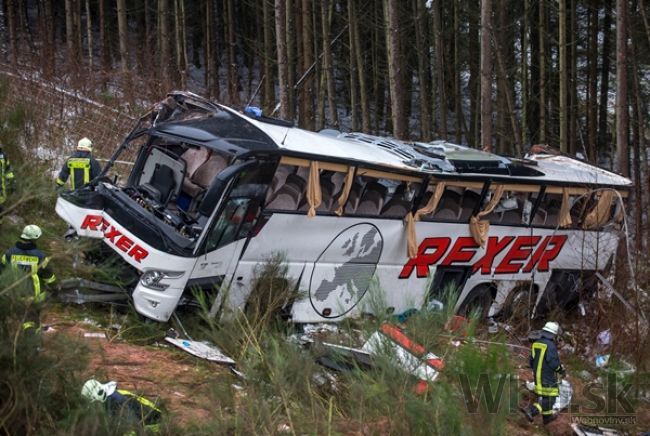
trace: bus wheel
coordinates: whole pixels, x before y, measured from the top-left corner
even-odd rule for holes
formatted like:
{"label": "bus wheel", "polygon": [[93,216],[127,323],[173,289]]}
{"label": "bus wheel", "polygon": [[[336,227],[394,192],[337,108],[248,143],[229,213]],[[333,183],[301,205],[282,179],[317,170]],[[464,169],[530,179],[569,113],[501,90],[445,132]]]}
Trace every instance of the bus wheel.
{"label": "bus wheel", "polygon": [[531,287],[529,286],[521,286],[509,293],[505,301],[500,318],[505,322],[510,324],[515,327],[526,324],[531,317],[534,309],[538,294],[538,290],[536,286]]}
{"label": "bus wheel", "polygon": [[490,307],[491,307],[494,301],[493,288],[487,284],[481,284],[472,289],[459,308],[458,313],[466,318],[472,314],[477,314],[479,321],[487,319]]}

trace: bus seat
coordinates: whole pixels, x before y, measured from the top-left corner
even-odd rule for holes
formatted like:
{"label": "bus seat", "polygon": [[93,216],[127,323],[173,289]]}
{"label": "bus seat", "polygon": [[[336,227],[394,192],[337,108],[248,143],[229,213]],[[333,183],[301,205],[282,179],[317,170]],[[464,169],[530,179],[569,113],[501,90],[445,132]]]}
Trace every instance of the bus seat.
{"label": "bus seat", "polygon": [[174,171],[169,166],[162,164],[156,164],[155,169],[149,182],[140,186],[148,196],[164,205],[168,203],[173,193],[176,186],[174,175]]}
{"label": "bus seat", "polygon": [[[360,194],[363,188],[363,185],[357,181],[355,181],[352,186],[345,206],[345,213],[347,214],[355,212],[359,204],[359,200]],[[338,208],[337,202],[332,206]]]}
{"label": "bus seat", "polygon": [[356,214],[371,215],[378,215],[383,207],[384,197],[379,190],[375,190],[371,188],[370,190],[367,189],[362,197],[356,210]]}
{"label": "bus seat", "polygon": [[285,184],[290,184],[297,188],[301,193],[305,192],[307,185],[307,184],[306,180],[302,177],[294,173],[288,174],[286,179]]}
{"label": "bus seat", "polygon": [[296,175],[300,177],[304,180],[307,180],[309,177],[310,171],[310,167],[308,166],[306,167],[298,167],[297,172],[296,170]]}
{"label": "bus seat", "polygon": [[559,221],[559,209],[555,208],[549,208],[547,212],[547,214],[545,224],[547,226],[551,226],[555,227],[558,225]]}
{"label": "bus seat", "polygon": [[208,187],[216,175],[227,166],[226,159],[217,154],[213,154],[210,158],[199,167],[193,174],[189,180],[186,177],[183,181],[183,191],[190,195],[191,197],[195,197]]}
{"label": "bus seat", "polygon": [[453,191],[449,190],[445,190],[438,204],[437,210],[445,209],[450,211],[455,215],[455,219],[459,217],[461,206],[461,198],[459,194]]}
{"label": "bus seat", "polygon": [[480,195],[466,189],[462,197],[462,208],[460,212],[459,220],[464,222],[469,220],[473,213],[475,208],[480,200]]}
{"label": "bus seat", "polygon": [[458,217],[457,213],[450,209],[439,209],[434,215],[435,220],[436,219],[445,220],[454,220],[454,221],[458,219]]}
{"label": "bus seat", "polygon": [[206,148],[190,148],[183,153],[180,157],[186,163],[186,167],[185,178],[190,179],[195,172],[201,165],[207,161],[210,156],[210,150]]}
{"label": "bus seat", "polygon": [[382,200],[382,204],[386,197],[387,197],[388,189],[386,186],[375,181],[370,181],[372,182],[367,183],[365,187],[364,192],[362,196],[363,198],[366,194],[366,193],[374,191],[378,193]]}
{"label": "bus seat", "polygon": [[289,210],[296,211],[298,208],[302,194],[291,184],[285,184],[280,188],[271,201],[267,204],[266,208],[270,209]]}
{"label": "bus seat", "polygon": [[294,168],[286,165],[280,165],[277,169],[275,173],[271,184],[270,195],[276,192],[286,181],[288,175],[294,171]]}
{"label": "bus seat", "polygon": [[511,210],[503,213],[503,218],[502,216],[501,223],[504,224],[522,224],[521,211],[519,210]]}
{"label": "bus seat", "polygon": [[539,207],[533,219],[532,222],[533,225],[544,225],[546,221],[546,211],[540,208]]}
{"label": "bus seat", "polygon": [[411,208],[411,202],[407,200],[401,199],[397,199],[393,198],[385,205],[381,212],[381,216],[393,217],[404,218]]}
{"label": "bus seat", "polygon": [[344,182],[345,180],[346,174],[341,172],[335,172],[331,177],[330,181],[331,180],[332,181],[334,188],[333,186],[332,196],[339,195],[343,187]]}

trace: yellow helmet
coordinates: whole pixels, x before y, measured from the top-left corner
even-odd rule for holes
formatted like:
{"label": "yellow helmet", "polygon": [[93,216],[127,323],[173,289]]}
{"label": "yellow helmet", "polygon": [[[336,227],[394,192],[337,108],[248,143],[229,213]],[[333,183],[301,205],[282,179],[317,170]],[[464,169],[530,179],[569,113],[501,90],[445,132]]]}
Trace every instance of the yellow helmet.
{"label": "yellow helmet", "polygon": [[94,379],[88,379],[84,384],[81,391],[81,395],[85,398],[91,401],[95,401],[104,402],[108,396],[114,393],[116,389],[117,383],[113,381],[104,384]]}
{"label": "yellow helmet", "polygon": [[21,235],[21,238],[27,240],[37,240],[42,235],[42,231],[39,226],[32,224],[25,226]]}
{"label": "yellow helmet", "polygon": [[92,152],[92,141],[86,137],[84,137],[78,141],[77,148],[77,150],[81,151],[85,151]]}

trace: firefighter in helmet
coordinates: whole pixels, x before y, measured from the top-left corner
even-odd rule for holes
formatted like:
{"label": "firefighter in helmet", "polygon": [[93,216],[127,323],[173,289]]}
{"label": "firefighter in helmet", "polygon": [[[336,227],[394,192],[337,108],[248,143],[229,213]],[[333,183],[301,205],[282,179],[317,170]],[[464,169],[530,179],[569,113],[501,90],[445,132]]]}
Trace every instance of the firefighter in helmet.
{"label": "firefighter in helmet", "polygon": [[559,388],[557,374],[565,375],[565,370],[560,361],[555,341],[560,332],[560,327],[558,323],[550,321],[545,324],[541,332],[540,337],[532,342],[529,363],[533,372],[534,380],[534,393],[538,395],[538,400],[526,408],[520,409],[531,423],[536,415],[541,414],[543,419],[543,423],[547,424],[557,418],[553,411],[553,406],[559,394]]}
{"label": "firefighter in helmet", "polygon": [[[23,325],[23,330],[34,329],[37,333],[40,329],[40,309],[46,297],[45,288],[55,282],[56,278],[54,274],[47,266],[49,260],[43,251],[37,248],[36,242],[42,234],[40,227],[31,224],[24,227],[19,241],[4,253],[0,259],[0,271],[9,265],[15,274],[26,274],[30,276],[25,280],[27,294],[25,298],[28,304],[28,309],[26,319]],[[24,278],[16,276],[17,281]]]}
{"label": "firefighter in helmet", "polygon": [[5,202],[7,198],[10,187],[12,187],[14,180],[14,174],[10,164],[7,157],[2,148],[2,144],[0,144],[0,211],[2,208],[2,206]]}
{"label": "firefighter in helmet", "polygon": [[142,426],[146,430],[155,433],[159,432],[161,417],[161,410],[151,401],[127,390],[118,389],[116,381],[110,381],[106,383],[102,383],[94,379],[89,379],[84,384],[81,391],[82,397],[92,402],[97,402],[102,403],[109,414],[127,424]]}
{"label": "firefighter in helmet", "polygon": [[56,180],[57,186],[63,187],[69,178],[73,189],[77,189],[86,184],[101,174],[101,167],[97,160],[92,156],[92,141],[85,137],[79,140],[75,152],[67,159]]}

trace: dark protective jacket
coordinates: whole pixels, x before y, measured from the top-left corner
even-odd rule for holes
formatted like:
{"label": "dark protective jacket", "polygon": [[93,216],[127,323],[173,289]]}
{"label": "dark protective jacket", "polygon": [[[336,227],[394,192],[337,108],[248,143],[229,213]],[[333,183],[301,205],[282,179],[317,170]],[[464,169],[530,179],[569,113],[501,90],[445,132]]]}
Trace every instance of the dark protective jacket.
{"label": "dark protective jacket", "polygon": [[144,428],[152,432],[158,432],[161,419],[161,410],[151,401],[143,397],[126,390],[118,389],[106,398],[106,408],[111,415],[127,423],[138,424],[144,426]]}
{"label": "dark protective jacket", "polygon": [[557,374],[564,371],[560,361],[556,345],[551,334],[543,331],[541,337],[533,342],[531,346],[531,353],[529,363],[534,375],[535,383],[534,390],[536,394],[543,396],[558,396],[559,392]]}
{"label": "dark protective jacket", "polygon": [[0,260],[0,270],[9,265],[16,271],[29,273],[31,276],[32,289],[34,293],[33,297],[33,301],[37,303],[44,301],[46,295],[43,285],[48,285],[53,283],[56,279],[54,273],[47,267],[48,259],[44,253],[36,247],[34,242],[20,240],[14,246],[7,250]]}
{"label": "dark protective jacket", "polygon": [[14,174],[10,164],[4,152],[0,148],[0,205],[4,203],[6,200],[10,186],[13,182],[14,178]]}
{"label": "dark protective jacket", "polygon": [[91,152],[77,150],[67,159],[56,180],[57,185],[61,186],[65,185],[66,181],[70,178],[72,188],[77,189],[86,184],[96,177],[101,173],[101,167],[98,161],[93,157]]}

